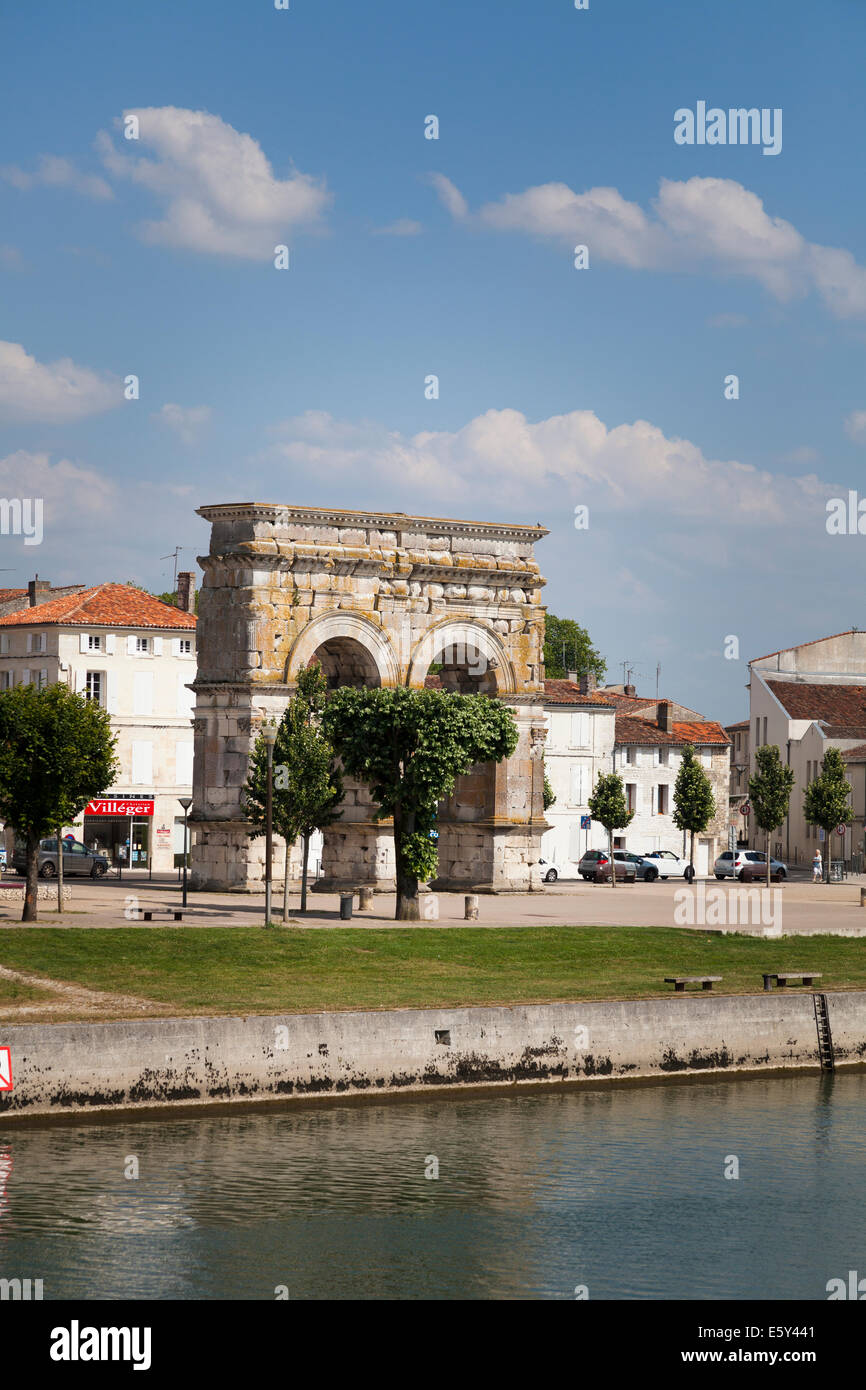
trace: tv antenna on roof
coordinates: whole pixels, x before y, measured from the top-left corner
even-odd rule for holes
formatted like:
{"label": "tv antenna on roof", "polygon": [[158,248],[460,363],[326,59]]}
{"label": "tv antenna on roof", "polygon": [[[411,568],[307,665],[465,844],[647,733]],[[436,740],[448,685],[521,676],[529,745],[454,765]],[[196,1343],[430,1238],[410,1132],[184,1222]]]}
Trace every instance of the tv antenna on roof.
{"label": "tv antenna on roof", "polygon": [[159,557],[164,559],[173,558],[174,560],[174,592],[177,592],[177,572],[178,556],[184,547],[176,546],[174,552],[164,557]]}

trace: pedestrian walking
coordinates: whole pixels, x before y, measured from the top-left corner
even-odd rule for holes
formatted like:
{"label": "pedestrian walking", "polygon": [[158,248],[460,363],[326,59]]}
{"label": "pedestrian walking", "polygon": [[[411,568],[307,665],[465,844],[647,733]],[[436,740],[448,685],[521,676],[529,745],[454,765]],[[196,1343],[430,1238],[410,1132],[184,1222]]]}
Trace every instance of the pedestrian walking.
{"label": "pedestrian walking", "polygon": [[813,882],[821,882],[823,875],[823,869],[822,858],[820,850],[816,849],[812,864]]}

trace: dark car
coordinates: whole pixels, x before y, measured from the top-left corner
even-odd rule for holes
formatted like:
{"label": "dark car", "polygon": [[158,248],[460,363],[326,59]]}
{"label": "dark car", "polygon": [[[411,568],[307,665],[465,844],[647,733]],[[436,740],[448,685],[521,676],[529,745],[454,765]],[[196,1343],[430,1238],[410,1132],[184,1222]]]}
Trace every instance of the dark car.
{"label": "dark car", "polygon": [[[600,883],[610,879],[610,860],[607,852],[600,850],[588,850],[578,863],[578,871],[585,880]],[[617,880],[634,880],[636,876],[635,865],[627,858],[618,857],[626,852],[620,851],[615,851],[616,875]]]}
{"label": "dark car", "polygon": [[655,861],[645,856],[622,850],[614,850],[614,858],[619,863],[630,863],[634,865],[636,877],[649,882],[656,881],[659,877],[659,868]]}
{"label": "dark car", "polygon": [[[64,877],[76,875],[88,875],[94,878],[101,878],[109,868],[108,859],[100,853],[90,850],[82,842],[64,839],[62,865]],[[57,838],[48,838],[40,841],[38,860],[39,877],[52,878],[57,875],[58,867]],[[17,843],[12,860],[12,868],[19,875],[26,875],[26,847]]]}

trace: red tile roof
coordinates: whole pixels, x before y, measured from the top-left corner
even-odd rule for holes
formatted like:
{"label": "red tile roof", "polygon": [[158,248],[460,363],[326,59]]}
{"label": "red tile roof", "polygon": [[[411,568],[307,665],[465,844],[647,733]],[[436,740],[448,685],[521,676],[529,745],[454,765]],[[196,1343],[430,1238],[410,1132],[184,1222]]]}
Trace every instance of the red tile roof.
{"label": "red tile roof", "polygon": [[21,598],[28,594],[28,590],[24,588],[8,588],[4,589],[0,589],[0,604],[13,599]]}
{"label": "red tile roof", "polygon": [[545,703],[609,707],[613,708],[613,701],[609,696],[598,691],[591,694],[582,694],[579,685],[566,679],[556,678],[544,680],[544,699]]}
{"label": "red tile roof", "polygon": [[843,760],[848,762],[861,761],[866,760],[866,743],[857,746],[842,753]]}
{"label": "red tile roof", "polygon": [[134,586],[116,583],[105,583],[77,593],[57,598],[0,618],[1,627],[60,625],[66,626],[195,629],[196,616],[173,607]]}
{"label": "red tile roof", "polygon": [[688,743],[695,745],[712,745],[726,748],[730,742],[722,727],[714,721],[681,723],[674,721],[671,734],[663,731],[657,723],[634,716],[617,715],[615,725],[615,745],[670,745],[683,746]]}
{"label": "red tile roof", "polygon": [[804,683],[793,681],[779,681],[767,680],[768,687],[792,719],[821,721],[836,728],[849,728],[866,727],[866,686],[835,683]]}
{"label": "red tile roof", "polygon": [[750,729],[750,719],[746,719],[730,725],[724,726],[728,733]]}

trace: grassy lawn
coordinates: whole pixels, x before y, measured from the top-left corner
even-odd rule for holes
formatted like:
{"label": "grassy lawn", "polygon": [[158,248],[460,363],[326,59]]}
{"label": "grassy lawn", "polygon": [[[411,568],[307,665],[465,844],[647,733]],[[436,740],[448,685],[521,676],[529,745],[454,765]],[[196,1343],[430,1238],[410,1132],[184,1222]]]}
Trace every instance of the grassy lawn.
{"label": "grassy lawn", "polygon": [[2,1009],[4,1005],[19,1005],[48,999],[53,997],[51,991],[45,990],[38,987],[11,980],[0,978],[0,1017],[2,1017]]}
{"label": "grassy lawn", "polygon": [[503,1004],[586,999],[624,999],[673,994],[662,982],[666,974],[716,973],[725,977],[716,988],[721,993],[759,992],[762,970],[809,968],[823,972],[823,989],[866,989],[866,945],[857,939],[825,938],[768,940],[703,935],[674,929],[551,926],[519,929],[336,929],[320,930],[243,928],[197,929],[170,927],[102,931],[73,929],[0,929],[0,964],[100,990],[132,994],[181,1013],[309,1012],[322,1010]]}

